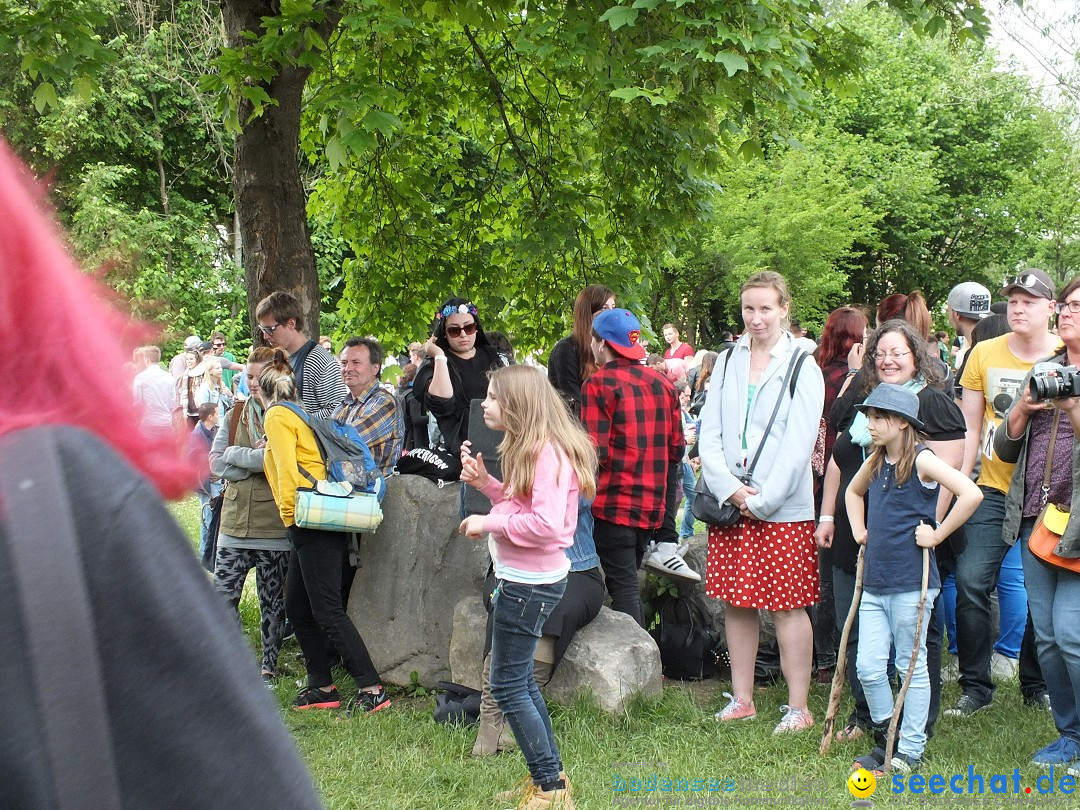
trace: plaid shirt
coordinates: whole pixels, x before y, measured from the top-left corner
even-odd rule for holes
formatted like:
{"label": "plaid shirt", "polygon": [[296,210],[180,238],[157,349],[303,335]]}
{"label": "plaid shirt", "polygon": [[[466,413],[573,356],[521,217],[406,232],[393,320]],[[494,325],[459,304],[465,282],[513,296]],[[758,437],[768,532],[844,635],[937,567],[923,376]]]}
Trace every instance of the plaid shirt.
{"label": "plaid shirt", "polygon": [[680,462],[685,448],[678,397],[674,386],[658,371],[620,357],[606,364],[587,380],[582,389],[581,420],[598,448],[599,470],[597,493],[593,506],[593,515],[611,523],[645,529],[657,528],[662,524],[669,464]]}
{"label": "plaid shirt", "polygon": [[404,420],[398,401],[393,395],[383,389],[377,379],[368,390],[355,397],[349,394],[333,413],[333,418],[353,425],[367,443],[377,467],[384,476],[389,475],[400,457],[404,438]]}

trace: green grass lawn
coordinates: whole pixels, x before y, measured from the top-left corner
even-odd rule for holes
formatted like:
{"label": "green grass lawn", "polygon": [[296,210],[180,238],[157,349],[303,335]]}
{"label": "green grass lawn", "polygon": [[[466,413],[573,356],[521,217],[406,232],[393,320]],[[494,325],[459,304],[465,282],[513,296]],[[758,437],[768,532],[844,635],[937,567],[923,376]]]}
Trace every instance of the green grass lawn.
{"label": "green grass lawn", "polygon": [[[638,701],[622,715],[610,716],[581,701],[569,707],[551,705],[554,727],[579,808],[633,806],[619,799],[650,796],[673,807],[708,806],[802,806],[848,808],[853,798],[844,787],[852,759],[869,751],[868,742],[836,743],[824,758],[817,753],[829,687],[814,685],[809,705],[820,725],[807,733],[777,738],[771,734],[787,692],[778,685],[757,694],[758,719],[722,726],[711,715],[724,703],[721,693],[731,685],[715,680],[693,685],[670,683],[659,699]],[[372,716],[346,720],[338,713],[292,713],[287,708],[304,673],[294,640],[283,651],[276,691],[284,717],[328,808],[431,808],[498,808],[491,795],[516,783],[527,771],[518,751],[476,761],[470,755],[474,731],[437,725],[432,719],[433,696],[392,688],[393,708]],[[928,748],[924,776],[963,774],[962,790],[966,791],[969,766],[983,776],[986,795],[961,797],[921,795],[927,806],[956,806],[956,799],[969,799],[963,807],[1080,807],[1080,800],[1059,792],[1040,797],[1035,779],[1047,772],[1029,764],[1031,754],[1056,736],[1048,713],[1022,707],[1016,681],[1001,683],[991,708],[963,721],[942,717]],[[731,780],[729,792],[615,792],[617,781],[654,775],[674,779]],[[251,576],[241,609],[245,630],[255,650],[258,644],[258,610]],[[175,514],[189,533],[197,537],[197,505],[193,499],[174,506]],[[880,784],[872,799],[875,807],[901,806],[887,784]],[[989,795],[994,774],[1008,775],[1008,796]],[[958,686],[949,683],[942,700],[947,707],[958,697]],[[1013,794],[1013,769],[1021,770],[1020,795]],[[793,794],[789,782],[777,787],[776,780],[798,778],[799,793]],[[352,686],[343,672],[337,681],[344,692]],[[845,718],[850,705],[845,699],[838,720]]]}

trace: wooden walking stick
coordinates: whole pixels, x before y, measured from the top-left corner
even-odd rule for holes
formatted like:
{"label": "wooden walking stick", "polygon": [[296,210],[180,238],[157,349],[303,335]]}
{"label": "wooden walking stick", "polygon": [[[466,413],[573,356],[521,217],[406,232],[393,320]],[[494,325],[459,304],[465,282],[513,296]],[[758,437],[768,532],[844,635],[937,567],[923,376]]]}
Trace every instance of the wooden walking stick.
{"label": "wooden walking stick", "polygon": [[891,763],[895,748],[898,724],[903,705],[915,668],[919,652],[928,586],[930,559],[930,549],[924,547],[920,597],[918,605],[912,653],[905,677],[896,699],[887,735],[885,754],[884,769],[887,773],[891,767]]}
{"label": "wooden walking stick", "polygon": [[819,750],[819,755],[824,755],[829,749],[832,741],[835,718],[838,710],[846,677],[848,639],[858,611],[862,590],[864,567],[865,544],[859,546],[857,559],[856,576],[852,600],[840,639],[836,665],[832,682],[828,705],[823,727],[823,735]]}

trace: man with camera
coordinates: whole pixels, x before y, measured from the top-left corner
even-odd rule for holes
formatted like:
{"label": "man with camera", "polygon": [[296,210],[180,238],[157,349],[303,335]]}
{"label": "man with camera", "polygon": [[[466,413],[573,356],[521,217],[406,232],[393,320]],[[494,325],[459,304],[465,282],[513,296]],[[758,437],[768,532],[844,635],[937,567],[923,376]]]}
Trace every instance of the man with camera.
{"label": "man with camera", "polygon": [[[998,458],[994,451],[994,435],[1030,369],[1040,360],[1051,355],[1058,343],[1047,327],[1055,310],[1053,282],[1044,271],[1032,268],[1021,271],[1001,289],[1008,302],[1007,315],[1012,332],[977,344],[971,351],[961,379],[963,394],[961,404],[967,427],[963,472],[971,475],[977,459],[982,460],[977,482],[984,495],[982,502],[965,526],[967,546],[956,562],[956,588],[957,646],[962,694],[955,707],[946,711],[947,716],[966,717],[990,705],[993,697],[990,663],[994,640],[991,623],[990,597],[997,584],[1001,562],[1017,537],[1002,538],[1002,528],[1006,512],[1006,498],[1015,465]],[[1026,704],[1046,705],[1046,693],[1030,643],[1021,650],[1021,688]]]}

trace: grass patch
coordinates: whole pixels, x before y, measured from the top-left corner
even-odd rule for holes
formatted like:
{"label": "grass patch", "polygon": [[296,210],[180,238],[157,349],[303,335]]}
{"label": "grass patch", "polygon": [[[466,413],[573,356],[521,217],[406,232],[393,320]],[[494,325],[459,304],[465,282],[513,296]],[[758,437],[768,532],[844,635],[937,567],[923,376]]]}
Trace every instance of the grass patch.
{"label": "grass patch", "polygon": [[[623,714],[609,716],[583,700],[567,707],[550,705],[556,736],[574,786],[576,806],[587,809],[616,807],[613,790],[613,776],[644,778],[652,774],[683,779],[774,781],[794,775],[801,780],[818,780],[825,790],[801,794],[815,807],[848,808],[852,799],[845,786],[852,759],[869,751],[868,740],[835,744],[824,758],[816,754],[829,687],[814,685],[809,705],[819,725],[805,734],[780,737],[771,735],[787,693],[781,684],[756,694],[757,720],[721,725],[711,715],[725,703],[720,694],[731,684],[715,680],[691,685],[670,683],[658,699],[639,699]],[[470,757],[474,730],[440,726],[431,719],[435,699],[391,687],[392,709],[348,721],[337,712],[290,712],[287,708],[304,673],[296,642],[290,639],[283,651],[275,691],[285,720],[328,808],[439,810],[450,808],[493,810],[492,795],[513,785],[527,772],[519,751],[477,760]],[[1035,797],[1010,795],[989,796],[990,776],[1021,770],[1021,794],[1028,785],[1035,791],[1035,778],[1047,772],[1029,764],[1031,754],[1057,736],[1048,712],[1023,707],[1016,680],[1000,683],[993,706],[965,720],[942,717],[928,746],[924,774],[967,774],[970,764],[984,777],[987,794],[980,807],[1013,806],[1011,800],[1038,802]],[[241,605],[241,617],[253,651],[258,649],[258,608],[251,575]],[[789,795],[744,789],[722,794],[666,793],[670,806],[690,806],[685,797],[729,799]],[[174,514],[197,544],[198,506],[194,498],[171,506]],[[875,807],[901,806],[887,785],[880,784],[872,799]],[[956,684],[946,686],[942,706],[950,706],[960,694]],[[1080,806],[1076,799],[1057,793],[1057,808]],[[662,763],[659,767],[613,768],[613,763]],[[344,695],[353,687],[348,676],[339,672],[337,681]],[[851,706],[846,699],[838,716],[841,724]],[[929,806],[950,798],[924,795]]]}

